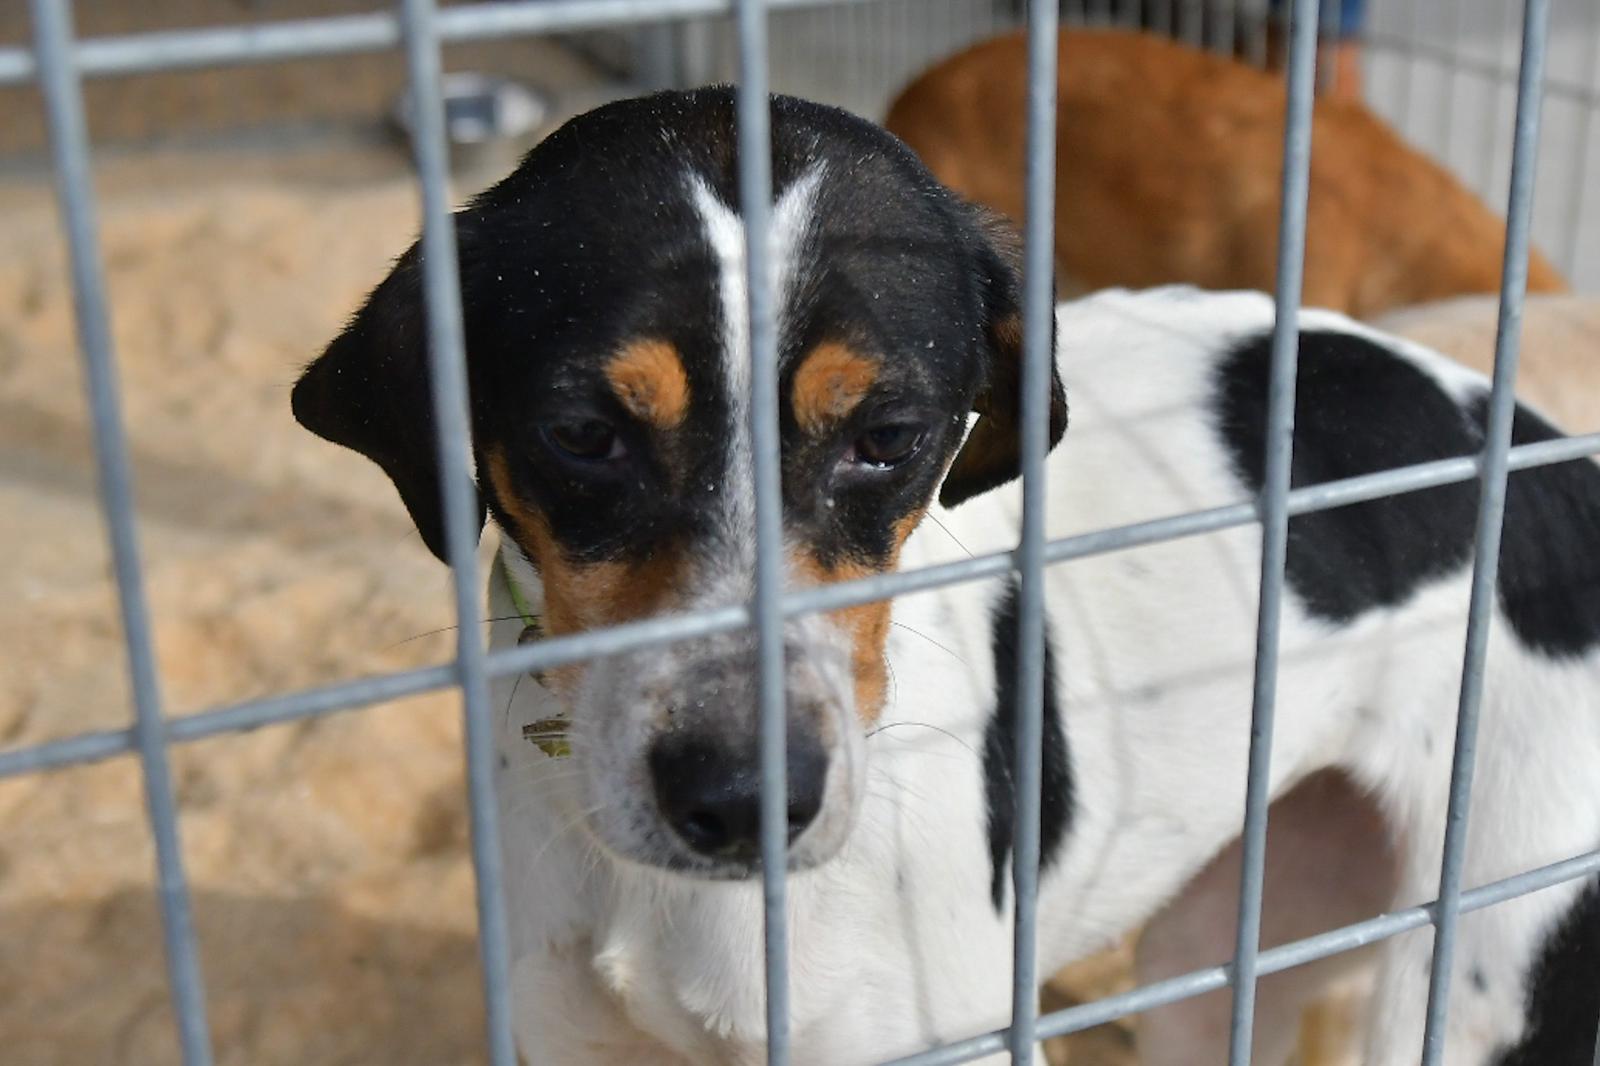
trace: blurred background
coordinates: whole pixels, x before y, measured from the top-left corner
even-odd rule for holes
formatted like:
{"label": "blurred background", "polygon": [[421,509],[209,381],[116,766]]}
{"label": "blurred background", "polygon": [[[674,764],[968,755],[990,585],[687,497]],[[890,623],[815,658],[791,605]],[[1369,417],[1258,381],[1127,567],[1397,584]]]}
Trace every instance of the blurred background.
{"label": "blurred background", "polygon": [[[446,660],[453,644],[446,573],[425,550],[378,470],[299,431],[288,414],[288,386],[416,234],[419,214],[404,124],[404,58],[383,52],[219,69],[93,78],[85,84],[107,272],[166,713],[177,716],[368,673]],[[481,1022],[455,696],[434,695],[175,748],[173,758],[216,1048],[224,1064],[479,1062]],[[32,42],[27,4],[0,4],[0,747],[19,747],[130,722],[129,693],[95,487],[65,257],[55,212],[44,113],[33,85],[3,73]],[[137,760],[125,755],[89,766],[0,780],[0,1055],[8,1064],[163,1063],[177,1059]],[[1506,196],[1521,5],[1513,0],[1371,0],[1359,26],[1325,13],[1323,91],[1362,100],[1500,212]],[[728,20],[719,19],[448,46],[458,199],[488,185],[559,121],[613,96],[736,77]],[[866,0],[772,14],[772,86],[882,118],[893,93],[936,59],[1021,23],[1013,0]],[[1600,15],[1593,0],[1556,0],[1533,237],[1579,293],[1600,294]],[[1067,2],[1068,25],[1140,27],[1268,67],[1282,50],[1266,1]],[[357,14],[385,6],[356,0],[82,0],[75,6],[79,38]],[[1133,1063],[1125,1025],[1051,1049],[1059,1063]],[[1303,1050],[1303,1064],[1343,1062],[1345,1026],[1333,1010]],[[1126,979],[1115,957],[1066,981],[1056,1003]]]}

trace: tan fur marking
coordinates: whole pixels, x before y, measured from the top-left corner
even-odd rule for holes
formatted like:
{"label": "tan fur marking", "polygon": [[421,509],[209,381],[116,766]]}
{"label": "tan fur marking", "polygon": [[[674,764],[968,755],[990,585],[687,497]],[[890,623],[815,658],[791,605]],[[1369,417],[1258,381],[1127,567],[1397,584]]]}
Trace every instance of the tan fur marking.
{"label": "tan fur marking", "polygon": [[[683,582],[684,561],[677,552],[661,552],[640,563],[607,562],[583,564],[571,563],[553,536],[544,515],[516,495],[503,454],[495,450],[487,456],[487,473],[498,500],[511,519],[512,535],[541,576],[545,598],[543,624],[548,635],[559,636],[660,614],[670,603]],[[549,671],[558,687],[569,691],[581,675],[583,664],[571,664]]]}
{"label": "tan fur marking", "polygon": [[[851,668],[854,681],[857,718],[865,725],[872,724],[881,712],[885,694],[887,674],[884,654],[891,611],[889,602],[875,602],[828,612],[827,617],[849,634],[852,642]],[[800,555],[792,560],[798,579],[805,584],[819,586],[847,581],[871,575],[875,571],[858,563],[844,562],[827,568],[810,555]]]}
{"label": "tan fur marking", "polygon": [[[852,639],[852,671],[854,679],[857,718],[866,726],[874,723],[882,711],[887,688],[886,642],[891,621],[891,604],[886,600],[828,612],[828,616],[843,627]],[[801,553],[791,560],[801,582],[817,585],[845,582],[879,572],[856,561],[841,561],[830,567],[822,564],[813,556]],[[926,513],[924,506],[901,517],[894,525],[894,546],[884,571],[894,570],[905,541]]]}
{"label": "tan fur marking", "polygon": [[689,407],[690,389],[681,359],[674,345],[659,339],[639,339],[626,345],[607,362],[604,372],[619,401],[634,416],[660,429],[673,429],[683,421]]}
{"label": "tan fur marking", "polygon": [[792,402],[797,423],[806,433],[815,433],[847,415],[864,397],[876,379],[878,371],[876,361],[862,355],[844,344],[828,341],[818,345],[806,355],[796,370],[792,381]]}

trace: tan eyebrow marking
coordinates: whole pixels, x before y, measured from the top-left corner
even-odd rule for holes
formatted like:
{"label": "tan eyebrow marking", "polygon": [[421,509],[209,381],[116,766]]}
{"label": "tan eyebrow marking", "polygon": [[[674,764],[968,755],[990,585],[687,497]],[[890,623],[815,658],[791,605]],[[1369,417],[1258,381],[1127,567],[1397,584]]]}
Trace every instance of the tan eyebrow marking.
{"label": "tan eyebrow marking", "polygon": [[605,365],[605,375],[620,403],[634,416],[660,429],[670,429],[680,425],[689,410],[690,390],[683,364],[678,352],[670,342],[655,338],[633,340],[622,347]]}
{"label": "tan eyebrow marking", "polygon": [[[885,705],[888,683],[885,648],[891,622],[892,604],[888,601],[878,601],[828,612],[826,616],[842,628],[852,642],[851,668],[854,681],[856,713],[862,723],[869,726],[876,722]],[[840,560],[825,566],[811,549],[803,548],[790,554],[790,563],[797,578],[804,584],[818,586],[851,580],[894,570],[905,542],[927,512],[925,504],[898,518],[893,525],[893,546],[888,558],[879,568],[851,560]]]}
{"label": "tan eyebrow marking", "polygon": [[797,422],[803,431],[813,433],[846,416],[864,397],[877,378],[878,363],[840,342],[826,341],[819,344],[806,355],[793,376],[791,401]]}

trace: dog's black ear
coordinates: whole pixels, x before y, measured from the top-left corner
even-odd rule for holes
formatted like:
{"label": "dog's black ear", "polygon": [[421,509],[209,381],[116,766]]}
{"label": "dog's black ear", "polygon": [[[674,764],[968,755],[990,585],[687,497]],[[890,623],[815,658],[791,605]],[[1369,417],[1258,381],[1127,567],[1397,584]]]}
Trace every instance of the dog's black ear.
{"label": "dog's black ear", "polygon": [[[342,332],[303,373],[292,391],[292,410],[297,421],[318,436],[361,453],[378,464],[394,483],[428,549],[445,561],[444,522],[428,359],[426,311],[422,293],[420,252],[415,244],[397,263]],[[481,497],[477,506],[480,530],[485,516]]]}
{"label": "dog's black ear", "polygon": [[[940,493],[940,503],[949,508],[1020,476],[1020,384],[1023,345],[1020,249],[1015,236],[1006,224],[987,213],[979,212],[980,238],[975,254],[985,294],[984,328],[988,359],[984,379],[972,406],[979,416],[946,475]],[[1048,446],[1054,448],[1067,426],[1067,405],[1064,388],[1055,365],[1055,329],[1050,330],[1051,359]]]}

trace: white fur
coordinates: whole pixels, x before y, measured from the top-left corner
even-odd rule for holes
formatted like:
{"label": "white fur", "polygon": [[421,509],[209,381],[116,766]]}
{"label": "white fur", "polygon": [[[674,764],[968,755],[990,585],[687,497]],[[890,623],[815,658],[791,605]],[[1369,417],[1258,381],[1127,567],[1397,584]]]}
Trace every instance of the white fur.
{"label": "white fur", "polygon": [[[650,649],[614,661],[563,672],[563,703],[529,683],[501,697],[512,710],[506,737],[515,742],[523,723],[564,713],[580,773],[567,771],[539,784],[537,800],[508,797],[507,802],[558,812],[557,821],[543,824],[544,834],[581,831],[606,854],[605,862],[680,863],[710,874],[714,865],[665,828],[656,813],[647,758],[663,707],[683,703],[678,723],[706,716],[704,702],[674,691],[674,684],[695,666],[727,665],[750,653],[750,636],[739,633]],[[729,462],[711,496],[718,518],[716,534],[686,561],[681,587],[672,590],[664,609],[686,611],[746,602],[754,586],[755,540],[749,404],[751,359],[746,298],[745,233],[742,221],[698,176],[688,176],[688,195],[703,224],[702,236],[716,263],[723,331],[720,355],[732,424],[728,428]],[[822,810],[791,848],[791,861],[801,869],[831,856],[849,832],[860,800],[864,751],[855,711],[850,637],[837,623],[823,616],[806,616],[785,622],[785,645],[798,650],[785,664],[789,697],[818,716],[817,733],[829,757]],[[803,272],[822,169],[819,165],[790,183],[773,207],[768,232],[773,303],[781,330],[792,282]],[[620,987],[641,964],[628,950],[596,945],[604,969]],[[537,602],[538,577],[518,550],[505,547],[513,577]],[[514,778],[529,760],[528,745],[513,742],[506,749]],[[528,864],[518,839],[508,845],[508,862]],[[641,880],[648,894],[660,891],[648,875]],[[544,872],[528,874],[544,887]]]}
{"label": "white fur", "polygon": [[[980,750],[994,700],[990,615],[1000,584],[956,586],[897,600],[887,649],[893,677],[879,727],[866,742],[865,789],[849,840],[831,862],[790,878],[792,1028],[797,1066],[846,1066],[875,1062],[1007,1023],[1012,949],[1009,917],[992,907]],[[1074,822],[1041,890],[1041,973],[1096,950],[1147,920],[1240,831],[1248,734],[1260,533],[1249,526],[1075,561],[1047,571],[1047,593],[1075,791]],[[552,761],[520,739],[520,725],[553,712],[550,694],[528,683],[500,685],[503,814],[521,1051],[536,1066],[757,1063],[764,1060],[760,886],[692,881],[616,861],[598,849],[562,796],[590,753]],[[1256,294],[1111,293],[1059,308],[1060,362],[1072,408],[1071,431],[1049,458],[1051,537],[1248,499],[1206,419],[1211,372],[1230,341],[1270,325],[1271,302]],[[1340,766],[1373,791],[1402,848],[1398,906],[1435,894],[1459,678],[1468,576],[1464,571],[1432,583],[1402,607],[1367,613],[1345,627],[1317,620],[1286,592],[1272,789],[1275,796],[1318,768]],[[1498,618],[1490,651],[1466,869],[1468,886],[1587,850],[1600,838],[1600,655],[1559,663],[1527,649]],[[1478,1066],[1522,1025],[1523,973],[1540,935],[1577,890],[1568,885],[1463,918],[1459,965],[1494,968],[1487,994],[1455,981],[1446,1063]],[[1368,1066],[1417,1061],[1430,935],[1422,931],[1386,944]],[[948,512],[935,507],[904,548],[909,569],[1014,546],[1021,497],[1014,484]],[[1384,340],[1462,396],[1483,385],[1422,350]],[[1315,314],[1306,324],[1371,334],[1340,316]],[[517,624],[500,622],[493,643],[515,640]],[[510,614],[501,592],[492,614]]]}
{"label": "white fur", "polygon": [[[745,225],[734,209],[721,201],[701,177],[690,177],[692,203],[700,217],[703,236],[718,266],[717,288],[723,321],[722,363],[731,418],[729,462],[720,499],[729,548],[738,553],[729,571],[746,574],[753,572],[755,531],[750,401],[751,362]],[[800,261],[813,225],[813,205],[825,169],[819,164],[787,186],[771,210],[768,231],[769,294],[774,313],[776,333],[781,337],[790,285],[801,269]]]}

